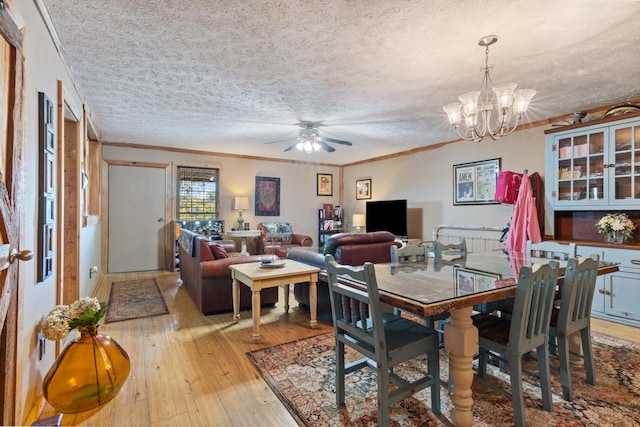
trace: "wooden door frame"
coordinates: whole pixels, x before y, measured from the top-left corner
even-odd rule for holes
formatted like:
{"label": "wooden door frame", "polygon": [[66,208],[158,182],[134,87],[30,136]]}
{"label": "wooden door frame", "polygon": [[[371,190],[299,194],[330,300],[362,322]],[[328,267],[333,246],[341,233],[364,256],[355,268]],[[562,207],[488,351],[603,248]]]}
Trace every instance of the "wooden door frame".
{"label": "wooden door frame", "polygon": [[103,194],[101,207],[102,225],[102,254],[101,267],[102,271],[107,272],[108,262],[109,218],[109,184],[108,180],[109,172],[109,165],[119,166],[142,167],[157,168],[164,169],[165,173],[165,208],[163,233],[165,260],[165,270],[172,270],[172,251],[173,251],[170,215],[171,207],[170,193],[171,189],[171,164],[167,163],[161,163],[130,161],[103,159],[101,186],[103,190]]}
{"label": "wooden door frame", "polygon": [[[82,115],[81,107],[73,106],[64,89],[62,81],[58,81],[57,128],[57,212],[56,216],[57,234],[56,260],[57,264],[57,304],[70,304],[80,298],[80,253],[81,203],[80,164],[84,146]],[[61,350],[58,345],[57,351]]]}
{"label": "wooden door frame", "polygon": [[[5,156],[5,187],[2,194],[14,203],[9,208],[16,213],[13,223],[7,229],[7,235],[2,235],[4,242],[10,242],[14,248],[19,248],[24,240],[21,226],[25,216],[23,200],[24,196],[20,176],[23,172],[23,154],[22,156],[24,117],[24,76],[25,64],[24,53],[22,49],[23,35],[12,15],[7,9],[0,11],[0,33],[11,47],[10,84],[14,83],[9,91],[9,102],[14,101],[11,110],[12,118],[9,122],[12,127],[7,128],[7,148],[13,147],[10,158]],[[2,369],[0,383],[2,395],[2,414],[0,414],[0,425],[15,425],[23,420],[16,421],[21,411],[22,400],[16,396],[21,395],[21,379],[16,373],[22,371],[18,366],[23,364],[17,357],[18,332],[21,328],[23,292],[19,277],[24,268],[18,262],[6,270],[7,277],[5,282],[11,285],[12,289],[2,289],[2,295],[6,297],[6,317],[3,315],[0,321],[2,336],[0,343],[0,353]]]}

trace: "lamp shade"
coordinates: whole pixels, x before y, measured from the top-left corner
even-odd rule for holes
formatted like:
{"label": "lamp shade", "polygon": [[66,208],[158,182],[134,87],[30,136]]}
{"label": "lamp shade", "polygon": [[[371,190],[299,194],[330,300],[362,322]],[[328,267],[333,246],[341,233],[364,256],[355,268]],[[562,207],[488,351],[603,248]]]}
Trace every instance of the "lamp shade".
{"label": "lamp shade", "polygon": [[362,227],[366,226],[366,221],[365,214],[353,214],[352,221],[352,225],[355,227]]}
{"label": "lamp shade", "polygon": [[234,209],[237,210],[245,210],[249,208],[249,200],[248,196],[238,196],[234,198]]}

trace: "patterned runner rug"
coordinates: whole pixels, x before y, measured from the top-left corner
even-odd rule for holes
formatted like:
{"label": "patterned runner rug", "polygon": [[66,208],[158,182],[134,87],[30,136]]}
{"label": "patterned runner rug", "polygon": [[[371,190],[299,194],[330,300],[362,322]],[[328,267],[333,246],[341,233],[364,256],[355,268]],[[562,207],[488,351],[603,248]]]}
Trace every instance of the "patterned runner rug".
{"label": "patterned runner rug", "polygon": [[[326,333],[317,336],[246,353],[258,371],[301,426],[374,426],[377,422],[376,374],[372,370],[366,369],[347,375],[346,404],[338,408],[335,401],[335,344],[333,333]],[[640,426],[640,345],[592,332],[596,370],[596,386],[587,385],[583,367],[572,368],[573,402],[567,402],[562,399],[560,373],[555,369],[551,369],[554,411],[549,413],[542,409],[539,384],[535,378],[524,375],[524,383],[527,424],[533,426]],[[447,393],[448,359],[445,351],[441,351],[441,377],[442,415],[436,416],[429,411],[429,390],[424,390],[392,406],[390,426],[450,426],[449,412],[452,405]],[[473,389],[475,426],[513,426],[513,412],[511,399],[477,381],[473,381]],[[490,366],[487,373],[502,387],[508,389],[509,376]],[[425,369],[423,360],[406,364],[398,373],[409,375],[419,369]],[[558,366],[558,359],[551,357],[551,366]],[[535,362],[531,362],[530,370],[536,372]],[[355,352],[347,356],[353,359]]]}
{"label": "patterned runner rug", "polygon": [[107,323],[139,318],[155,316],[169,313],[167,306],[155,279],[144,279],[127,281],[113,282],[111,286],[110,294],[105,322]]}

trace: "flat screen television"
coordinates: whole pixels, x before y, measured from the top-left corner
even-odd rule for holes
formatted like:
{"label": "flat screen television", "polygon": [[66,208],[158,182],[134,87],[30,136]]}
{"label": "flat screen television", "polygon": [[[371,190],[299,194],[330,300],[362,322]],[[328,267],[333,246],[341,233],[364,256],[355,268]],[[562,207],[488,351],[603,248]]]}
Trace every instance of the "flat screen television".
{"label": "flat screen television", "polygon": [[366,232],[383,231],[388,231],[400,238],[405,238],[408,236],[407,217],[407,200],[386,200],[382,201],[374,201],[366,202]]}

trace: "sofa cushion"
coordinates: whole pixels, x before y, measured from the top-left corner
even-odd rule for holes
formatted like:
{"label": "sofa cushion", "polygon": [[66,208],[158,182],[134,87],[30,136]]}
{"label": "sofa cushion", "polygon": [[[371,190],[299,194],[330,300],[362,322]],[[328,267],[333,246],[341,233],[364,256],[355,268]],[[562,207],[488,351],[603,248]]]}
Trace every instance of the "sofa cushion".
{"label": "sofa cushion", "polygon": [[323,253],[326,254],[336,255],[336,252],[339,247],[345,245],[357,245],[390,242],[395,241],[395,237],[392,233],[385,231],[376,231],[378,232],[356,233],[339,233],[329,236],[327,239],[323,249]]}
{"label": "sofa cushion", "polygon": [[209,246],[212,251],[214,258],[217,259],[228,258],[228,254],[224,247],[221,246],[217,244],[211,244]]}
{"label": "sofa cushion", "polygon": [[209,247],[210,243],[207,239],[203,238],[196,238],[194,244],[199,244],[199,253],[198,251],[200,261],[206,261],[215,260],[213,253],[211,248]]}
{"label": "sofa cushion", "polygon": [[305,264],[314,266],[319,268],[323,270],[327,268],[326,267],[325,257],[323,254],[309,250],[300,248],[294,248],[296,247],[290,249],[286,255],[286,259],[291,259]]}
{"label": "sofa cushion", "polygon": [[270,223],[264,223],[260,224],[266,229],[266,238],[275,238],[279,239],[281,243],[286,243],[290,242],[293,231],[291,225],[287,222],[272,222]]}

